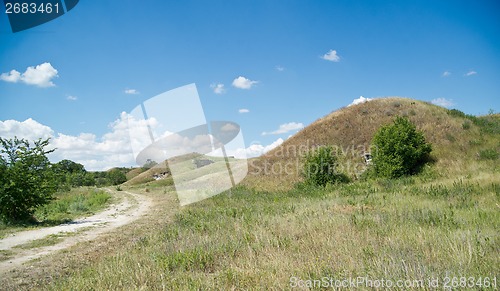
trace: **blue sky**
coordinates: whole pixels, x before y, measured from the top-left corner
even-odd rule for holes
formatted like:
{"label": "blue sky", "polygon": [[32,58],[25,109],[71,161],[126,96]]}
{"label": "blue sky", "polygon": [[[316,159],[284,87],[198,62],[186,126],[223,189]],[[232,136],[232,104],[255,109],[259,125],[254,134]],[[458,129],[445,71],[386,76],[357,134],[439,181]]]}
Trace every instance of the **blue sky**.
{"label": "blue sky", "polygon": [[[500,1],[204,1],[172,1],[82,0],[72,11],[50,22],[22,32],[12,33],[6,15],[0,14],[0,118],[0,135],[6,137],[15,135],[32,138],[38,135],[54,137],[61,153],[53,159],[71,158],[82,163],[89,169],[99,169],[121,164],[129,164],[126,150],[117,153],[123,157],[100,162],[98,156],[89,157],[83,147],[110,148],[106,142],[119,137],[119,121],[122,112],[129,112],[139,103],[165,91],[196,82],[207,120],[230,120],[241,125],[247,147],[263,150],[270,145],[295,133],[298,129],[362,96],[369,98],[399,96],[434,102],[472,114],[486,114],[490,109],[500,112]],[[112,155],[113,151],[108,149],[101,154]]]}

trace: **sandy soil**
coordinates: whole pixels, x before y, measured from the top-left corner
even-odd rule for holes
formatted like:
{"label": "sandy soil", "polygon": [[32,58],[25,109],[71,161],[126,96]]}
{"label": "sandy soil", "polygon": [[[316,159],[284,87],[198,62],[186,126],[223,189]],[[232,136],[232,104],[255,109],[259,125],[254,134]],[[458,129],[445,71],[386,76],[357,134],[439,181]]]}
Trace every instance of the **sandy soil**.
{"label": "sandy soil", "polygon": [[[15,252],[11,258],[0,262],[0,276],[21,265],[26,262],[72,246],[78,243],[92,240],[100,235],[108,232],[116,228],[127,224],[137,219],[146,213],[152,205],[152,200],[146,196],[126,191],[113,191],[107,190],[119,199],[119,203],[110,205],[106,210],[91,216],[76,220],[70,223],[57,226],[38,229],[20,232],[15,233],[0,240],[0,250]],[[56,244],[48,246],[29,249],[16,248],[16,246],[22,245],[38,239],[42,239],[50,235],[60,235],[62,240]]]}

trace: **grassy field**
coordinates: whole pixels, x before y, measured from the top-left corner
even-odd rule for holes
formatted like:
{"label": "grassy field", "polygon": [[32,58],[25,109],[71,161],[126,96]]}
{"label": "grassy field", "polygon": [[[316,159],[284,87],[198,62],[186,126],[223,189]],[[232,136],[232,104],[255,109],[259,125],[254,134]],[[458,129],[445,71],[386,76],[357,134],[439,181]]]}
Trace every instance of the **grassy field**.
{"label": "grassy field", "polygon": [[[66,258],[65,254],[54,255],[47,271],[22,287],[26,289],[69,290],[89,289],[102,290],[128,289],[137,290],[182,290],[287,289],[294,287],[317,289],[331,285],[331,280],[366,279],[356,287],[370,289],[366,280],[380,284],[381,280],[410,284],[397,289],[432,289],[429,282],[437,283],[439,288],[469,286],[474,282],[474,289],[491,289],[493,280],[500,280],[500,114],[476,117],[410,99],[388,98],[343,109],[318,120],[286,141],[283,145],[260,158],[249,161],[249,175],[240,185],[228,191],[197,203],[179,208],[172,177],[152,182],[151,174],[163,169],[152,169],[141,173],[121,187],[126,190],[150,196],[157,202],[149,215],[86,248],[74,249],[72,258]],[[419,175],[392,180],[384,179],[367,180],[357,173],[359,168],[345,167],[353,182],[318,188],[301,183],[300,168],[302,151],[318,145],[334,145],[340,148],[339,161],[345,165],[364,165],[358,147],[368,145],[376,128],[391,121],[394,115],[408,116],[433,145],[433,163],[425,167]],[[272,170],[279,165],[290,165],[291,173]],[[263,171],[263,166],[270,167],[270,172]]]}
{"label": "grassy field", "polygon": [[74,219],[102,210],[105,206],[109,204],[111,197],[109,193],[101,189],[83,187],[79,188],[74,188],[66,192],[59,192],[54,195],[54,199],[50,203],[39,208],[35,212],[34,217],[38,222],[24,225],[6,225],[0,222],[0,238],[4,237],[6,234],[38,227],[52,226],[71,221]]}
{"label": "grassy field", "polygon": [[[108,256],[49,285],[47,289],[83,289],[91,286],[96,289],[166,289],[170,290],[195,289],[247,289],[290,288],[293,284],[308,283],[300,280],[320,280],[324,277],[342,279],[368,276],[372,279],[401,280],[424,280],[449,277],[499,278],[500,255],[500,166],[489,162],[489,170],[473,176],[458,176],[454,178],[435,177],[432,173],[425,173],[420,176],[395,180],[378,180],[321,188],[298,185],[292,190],[263,192],[241,186],[231,191],[176,211],[173,219],[156,225],[134,243],[114,254]],[[159,193],[162,188],[153,189]],[[170,192],[161,195],[174,195]]]}

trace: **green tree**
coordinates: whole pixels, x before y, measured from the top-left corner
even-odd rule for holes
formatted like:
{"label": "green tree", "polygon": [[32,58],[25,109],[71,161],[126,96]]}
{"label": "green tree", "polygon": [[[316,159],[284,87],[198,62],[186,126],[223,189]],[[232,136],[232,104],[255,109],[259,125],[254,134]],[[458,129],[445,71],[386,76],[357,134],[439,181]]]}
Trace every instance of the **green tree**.
{"label": "green tree", "polygon": [[85,173],[86,171],[83,165],[70,160],[65,159],[60,161],[53,165],[58,169],[58,170],[64,173]]}
{"label": "green tree", "polygon": [[112,185],[118,185],[123,183],[127,181],[126,175],[121,171],[118,169],[112,169],[107,173],[107,177],[109,181]]}
{"label": "green tree", "polygon": [[339,182],[348,182],[348,179],[346,175],[337,171],[337,159],[331,146],[323,146],[306,154],[303,166],[303,174],[307,183],[319,186],[324,186],[328,184],[333,184]]}
{"label": "green tree", "polygon": [[141,167],[144,169],[148,169],[152,168],[157,165],[159,164],[157,162],[150,159],[147,159],[146,163]]}
{"label": "green tree", "polygon": [[83,165],[70,160],[65,159],[53,164],[54,171],[57,173],[58,179],[61,185],[60,190],[69,191],[71,187],[86,186],[90,186],[94,184],[88,185],[85,181],[85,177],[87,173]]}
{"label": "green tree", "polygon": [[36,208],[47,203],[52,199],[52,195],[57,189],[57,180],[50,163],[46,155],[55,150],[44,150],[49,143],[49,139],[44,140],[40,139],[32,144],[29,141],[15,137],[14,139],[5,139],[0,137],[0,218],[7,222],[24,221],[30,219]]}
{"label": "green tree", "polygon": [[392,124],[381,127],[374,136],[372,143],[374,151],[372,155],[373,171],[377,177],[396,178],[405,175],[416,174],[429,159],[429,155],[432,149],[431,144],[427,143],[422,132],[417,130],[415,125],[407,118],[398,116]]}

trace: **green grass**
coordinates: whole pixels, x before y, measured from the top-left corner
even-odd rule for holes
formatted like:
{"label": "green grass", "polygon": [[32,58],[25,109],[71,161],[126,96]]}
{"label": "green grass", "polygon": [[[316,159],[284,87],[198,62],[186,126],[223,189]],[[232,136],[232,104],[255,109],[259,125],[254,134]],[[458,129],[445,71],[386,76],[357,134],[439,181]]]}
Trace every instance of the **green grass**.
{"label": "green grass", "polygon": [[34,224],[18,225],[8,225],[0,222],[0,238],[4,237],[9,234],[38,227],[51,226],[68,222],[80,217],[91,214],[101,210],[107,206],[112,196],[104,190],[84,187],[79,188],[74,188],[67,192],[62,192],[56,193],[54,199],[50,203],[39,208],[35,212],[34,217],[38,222]]}
{"label": "green grass", "polygon": [[65,222],[70,221],[80,216],[91,214],[104,208],[112,196],[108,192],[99,189],[83,188],[76,189],[72,189],[70,192],[60,193],[56,195],[55,199],[48,204],[39,208],[35,213],[35,218],[41,222],[46,222],[50,224]]}
{"label": "green grass", "polygon": [[287,289],[292,275],[304,279],[320,279],[325,276],[340,278],[363,276],[396,280],[403,279],[416,280],[449,276],[497,277],[500,266],[499,246],[500,212],[500,179],[493,174],[470,179],[428,179],[425,175],[392,180],[385,179],[318,188],[301,184],[288,191],[265,192],[241,186],[207,200],[179,209],[173,222],[157,226],[155,230],[143,236],[132,246],[81,270],[74,270],[71,275],[52,284],[49,289],[77,289],[89,286],[98,289],[117,289],[121,288],[186,290],[191,289]]}
{"label": "green grass", "polygon": [[[250,160],[250,174],[240,186],[206,200],[180,208],[172,207],[175,195],[172,178],[150,182],[151,171],[136,176],[137,184],[125,189],[169,198],[161,206],[164,212],[155,209],[142,223],[151,222],[146,231],[132,224],[114,251],[82,266],[64,271],[65,275],[50,282],[43,288],[53,290],[82,289],[111,290],[120,289],[163,290],[289,289],[291,276],[303,279],[320,279],[324,277],[343,279],[367,276],[374,279],[415,280],[450,277],[500,278],[500,166],[498,162],[500,114],[479,117],[467,116],[457,110],[449,110],[422,102],[395,98],[369,102],[335,112],[317,121],[262,158]],[[299,172],[281,175],[259,171],[266,161],[272,166],[300,160],[300,146],[326,145],[331,144],[341,146],[343,164],[363,163],[356,146],[369,144],[377,127],[391,121],[392,117],[382,114],[389,106],[396,114],[409,115],[433,145],[435,162],[426,166],[418,176],[395,179],[371,179],[355,175],[352,183],[315,187],[301,183]]]}

